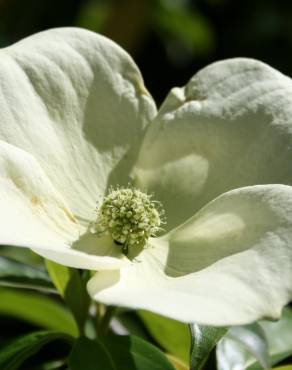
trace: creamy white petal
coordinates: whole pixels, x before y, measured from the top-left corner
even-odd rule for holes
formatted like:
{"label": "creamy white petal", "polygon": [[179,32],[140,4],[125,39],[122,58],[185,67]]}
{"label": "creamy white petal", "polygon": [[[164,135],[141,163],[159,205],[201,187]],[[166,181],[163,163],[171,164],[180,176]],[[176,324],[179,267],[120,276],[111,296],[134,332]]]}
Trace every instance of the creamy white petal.
{"label": "creamy white petal", "polygon": [[237,188],[250,185],[276,183],[292,184],[292,80],[259,61],[238,58],[219,62],[207,67],[194,76],[184,88],[176,88],[172,90],[161,108],[155,121],[148,128],[134,173],[137,183],[155,193],[157,198],[164,204],[168,222],[166,227],[169,230],[185,221],[204,205],[222,193]]}
{"label": "creamy white petal", "polygon": [[63,199],[53,186],[48,178],[35,159],[29,154],[22,150],[4,142],[0,142],[0,245],[10,245],[20,247],[28,247],[34,250],[39,254],[62,264],[79,268],[95,269],[102,268],[117,268],[125,264],[125,260],[112,241],[99,238],[95,235],[87,235],[84,228],[78,224]]}
{"label": "creamy white petal", "polygon": [[0,138],[32,154],[40,164],[56,188],[63,196],[75,215],[81,220],[92,220],[97,201],[109,184],[126,184],[129,180],[128,176],[147,124],[156,112],[154,103],[144,86],[140,73],[130,56],[118,46],[108,39],[92,32],[76,28],[52,29],[34,35],[0,51],[0,105],[1,115]]}
{"label": "creamy white petal", "polygon": [[163,237],[151,241],[152,246],[142,252],[131,266],[114,271],[105,271],[97,272],[88,285],[89,294],[98,301],[109,304],[146,309],[181,321],[223,326],[249,323],[262,318],[278,319],[282,308],[292,297],[292,187],[283,185],[259,185],[234,190],[226,193],[211,202],[187,222]]}
{"label": "creamy white petal", "polygon": [[119,246],[117,246],[109,236],[100,237],[95,234],[87,233],[86,230],[83,234],[79,234],[75,241],[61,245],[52,245],[48,248],[38,247],[33,247],[32,250],[41,256],[66,266],[91,270],[108,270],[117,269],[131,264],[131,261],[122,254]]}

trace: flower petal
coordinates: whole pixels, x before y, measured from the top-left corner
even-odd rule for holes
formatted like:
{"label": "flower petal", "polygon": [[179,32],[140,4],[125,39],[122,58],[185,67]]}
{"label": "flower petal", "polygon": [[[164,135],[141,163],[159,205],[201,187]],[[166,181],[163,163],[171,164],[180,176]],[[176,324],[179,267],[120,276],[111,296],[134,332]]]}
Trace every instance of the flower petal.
{"label": "flower petal", "polygon": [[64,201],[34,158],[24,151],[9,144],[0,141],[0,222],[1,226],[0,233],[0,245],[9,245],[21,247],[28,247],[34,250],[39,254],[60,263],[70,266],[90,269],[105,268],[117,268],[125,264],[113,242],[99,238],[95,235],[86,235],[83,227],[78,224],[69,210]]}
{"label": "flower petal", "polygon": [[155,113],[155,106],[144,85],[139,71],[131,58],[119,47],[111,41],[92,32],[76,28],[67,28],[45,31],[25,39],[8,48],[2,49],[0,53],[0,103],[1,115],[0,138],[32,154],[40,164],[56,188],[63,196],[75,215],[81,220],[91,220],[97,201],[109,184],[126,183],[146,126]]}
{"label": "flower petal", "polygon": [[282,307],[292,298],[292,187],[283,185],[259,185],[233,190],[222,195],[210,203],[188,221],[162,238],[152,240],[152,247],[147,248],[137,257],[138,261],[127,268],[123,268],[119,271],[102,271],[97,273],[88,284],[89,293],[95,299],[104,303],[145,309],[186,322],[196,322],[202,324],[219,326],[245,324],[265,317],[275,319],[280,317]]}
{"label": "flower petal", "polygon": [[250,185],[276,183],[292,185],[292,167],[291,163],[292,151],[292,80],[259,61],[238,58],[215,63],[204,69],[194,76],[184,88],[176,88],[171,91],[153,124],[148,128],[134,173],[137,184],[155,193],[157,198],[162,202],[166,210],[168,231],[184,222],[203,206],[219,195],[230,190]]}
{"label": "flower petal", "polygon": [[122,254],[120,250],[110,237],[99,237],[94,234],[89,234],[86,232],[78,237],[73,243],[60,245],[51,245],[50,248],[32,248],[34,252],[46,258],[66,266],[91,270],[108,270],[120,268],[129,265],[131,262]]}

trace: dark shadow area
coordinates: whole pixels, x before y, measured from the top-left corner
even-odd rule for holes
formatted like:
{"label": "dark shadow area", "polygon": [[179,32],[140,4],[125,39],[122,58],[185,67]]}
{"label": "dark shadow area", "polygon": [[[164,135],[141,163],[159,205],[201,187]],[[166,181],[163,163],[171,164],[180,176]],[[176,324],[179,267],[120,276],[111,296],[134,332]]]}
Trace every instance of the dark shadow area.
{"label": "dark shadow area", "polygon": [[0,44],[6,46],[27,36],[45,29],[64,26],[80,26],[107,35],[125,48],[134,58],[141,69],[147,86],[158,102],[162,101],[171,87],[184,85],[195,72],[213,61],[239,56],[250,57],[260,59],[287,74],[292,76],[292,54],[288,52],[292,46],[292,3],[287,1],[267,0],[248,1],[218,0],[188,0],[184,1],[142,0],[137,1],[133,0],[29,0],[24,2],[17,0],[1,0],[0,5]]}

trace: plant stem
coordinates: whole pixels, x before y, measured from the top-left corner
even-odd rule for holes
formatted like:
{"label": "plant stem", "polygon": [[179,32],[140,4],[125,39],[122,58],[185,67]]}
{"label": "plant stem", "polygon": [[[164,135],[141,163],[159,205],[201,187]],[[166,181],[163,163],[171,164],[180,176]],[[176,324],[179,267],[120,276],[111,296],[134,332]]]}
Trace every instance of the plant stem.
{"label": "plant stem", "polygon": [[104,314],[102,317],[99,321],[98,330],[98,334],[101,335],[106,335],[108,331],[110,323],[110,322],[115,313],[116,313],[117,309],[115,306],[107,306]]}

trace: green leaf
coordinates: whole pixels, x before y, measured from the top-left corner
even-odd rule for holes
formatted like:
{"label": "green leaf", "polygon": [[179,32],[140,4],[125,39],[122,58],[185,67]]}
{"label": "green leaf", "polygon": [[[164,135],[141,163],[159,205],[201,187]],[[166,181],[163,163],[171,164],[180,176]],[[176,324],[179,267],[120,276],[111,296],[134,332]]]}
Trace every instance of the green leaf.
{"label": "green leaf", "polygon": [[11,343],[1,349],[0,354],[0,366],[1,370],[14,370],[18,369],[21,364],[27,359],[37,353],[42,347],[50,342],[60,339],[65,340],[71,342],[72,340],[71,338],[63,333],[48,331],[40,331],[42,332],[37,332],[23,336],[15,340]]}
{"label": "green leaf", "polygon": [[6,257],[0,256],[0,286],[8,286],[13,287],[34,289],[51,293],[55,293],[56,292],[53,286],[47,273],[39,268],[31,265],[22,263]]}
{"label": "green leaf", "polygon": [[80,337],[76,342],[69,357],[68,361],[70,370],[94,370],[98,369],[107,370],[117,370],[112,360],[105,347],[100,342],[96,340],[92,340],[85,337]]}
{"label": "green leaf", "polygon": [[214,47],[214,32],[211,24],[207,18],[200,12],[181,7],[176,9],[172,6],[167,6],[168,2],[162,1],[158,7],[156,3],[155,11],[152,14],[152,18],[153,24],[163,38],[164,39],[169,41],[170,36],[172,40],[179,40],[183,43],[190,49],[198,54],[208,54]]}
{"label": "green leaf", "polygon": [[118,370],[130,370],[134,369],[141,370],[174,370],[173,366],[170,363],[163,352],[148,342],[138,337],[132,336],[108,336],[103,338],[103,342],[107,348]]}
{"label": "green leaf", "polygon": [[256,358],[263,369],[270,369],[269,363],[268,346],[267,340],[265,334],[263,330],[259,324],[255,323],[250,325],[234,327],[229,329],[228,336],[233,338],[240,343]]}
{"label": "green leaf", "polygon": [[27,248],[22,248],[4,245],[0,247],[0,255],[18,262],[30,265],[37,266],[41,265],[43,260],[42,258],[31,250]]}
{"label": "green leaf", "polygon": [[67,361],[68,360],[62,359],[58,360],[51,360],[42,364],[38,364],[37,366],[32,368],[31,370],[68,370],[67,366],[66,369],[64,366],[66,365]]}
{"label": "green leaf", "polygon": [[17,318],[31,323],[37,326],[47,329],[55,330],[75,336],[78,334],[78,330],[71,314],[61,305],[49,298],[28,292],[18,291],[14,289],[0,288],[0,314]]}
{"label": "green leaf", "polygon": [[286,366],[276,367],[278,368],[272,368],[275,370],[292,370],[292,365],[284,365]]}
{"label": "green leaf", "polygon": [[48,272],[56,288],[62,297],[64,297],[65,291],[68,283],[70,279],[70,268],[67,267],[56,263],[50,260],[45,259],[45,264]]}
{"label": "green leaf", "polygon": [[188,325],[153,313],[148,311],[144,311],[140,310],[138,314],[144,323],[146,327],[152,336],[157,342],[160,345],[168,352],[172,354],[187,363],[189,363],[190,353],[191,340],[191,336],[190,331]]}
{"label": "green leaf", "polygon": [[108,370],[174,370],[174,368],[163,353],[157,348],[140,338],[132,336],[107,336],[102,338],[102,342],[97,340],[92,340],[82,337],[76,342],[69,359],[70,370],[95,370],[97,369]]}
{"label": "green leaf", "polygon": [[90,303],[90,298],[87,292],[86,287],[86,279],[83,279],[80,272],[74,269],[70,269],[70,279],[66,287],[64,299],[66,303],[72,312],[74,316],[81,334],[84,332],[84,327],[86,319],[88,316],[89,307]]}
{"label": "green leaf", "polygon": [[[139,315],[139,312],[135,311],[126,312],[128,311],[124,312],[118,312],[115,318],[116,319],[117,319],[120,324],[122,328],[122,331],[124,328],[124,334],[134,335],[146,340],[150,340],[151,336],[144,323]],[[111,328],[115,334],[121,334],[119,332],[115,332],[115,328]]]}
{"label": "green leaf", "polygon": [[189,370],[189,367],[180,360],[177,358],[171,355],[168,354],[166,355],[168,359],[174,367],[177,370]]}
{"label": "green leaf", "polygon": [[191,324],[190,327],[192,336],[191,351],[191,370],[198,370],[202,369],[208,358],[211,352],[215,347],[217,343],[226,333],[227,329],[223,327],[218,327],[204,326],[196,324]]}
{"label": "green leaf", "polygon": [[[292,310],[289,308],[284,308],[282,316],[278,322],[264,321],[260,322],[259,325],[263,331],[268,343],[268,352],[270,365],[273,366],[292,355],[292,338],[291,334],[292,330]],[[228,334],[220,343],[217,349],[218,366],[219,370],[229,370],[233,369],[235,365],[243,369],[252,370],[259,370],[263,368],[251,350]]]}
{"label": "green leaf", "polygon": [[86,319],[88,315],[89,306],[90,302],[90,298],[87,292],[86,288],[86,284],[87,276],[82,275],[77,269],[70,268],[56,263],[48,260],[46,260],[46,266],[49,273],[56,287],[73,314],[78,326],[81,335],[84,331],[84,327]]}
{"label": "green leaf", "polygon": [[[292,355],[292,309],[287,307],[283,311],[282,317],[279,321],[275,322],[263,321],[265,322],[260,323],[266,335],[268,341],[270,360],[272,366],[277,364]],[[251,368],[256,370],[256,367]]]}

